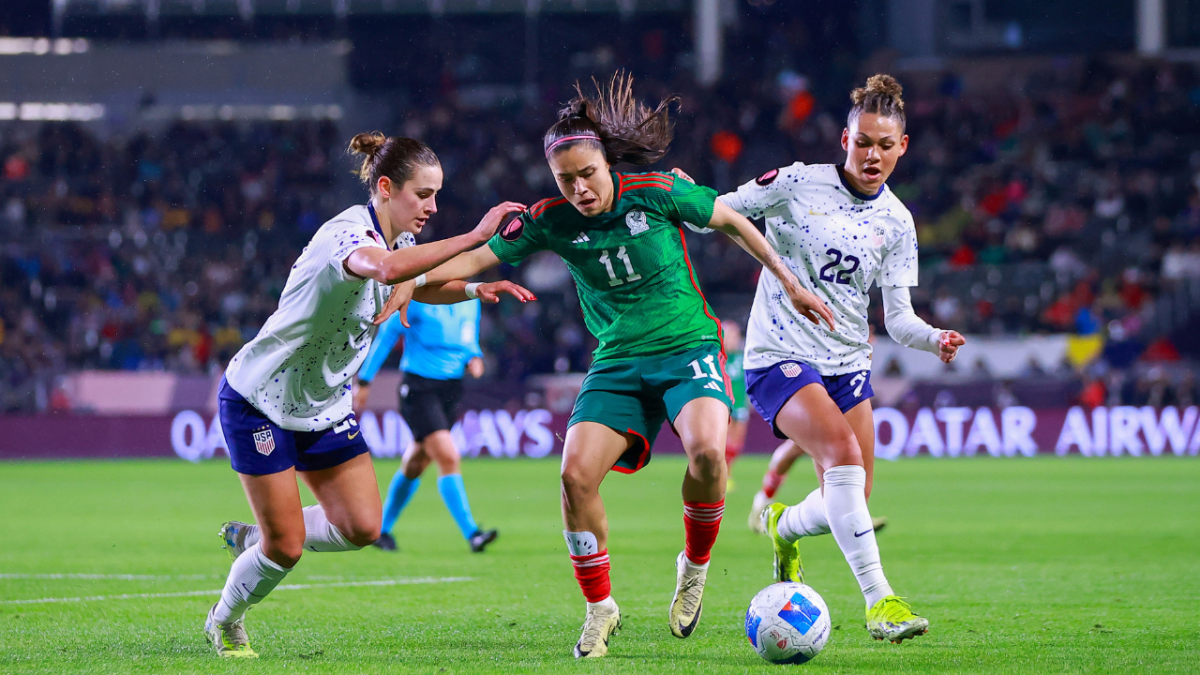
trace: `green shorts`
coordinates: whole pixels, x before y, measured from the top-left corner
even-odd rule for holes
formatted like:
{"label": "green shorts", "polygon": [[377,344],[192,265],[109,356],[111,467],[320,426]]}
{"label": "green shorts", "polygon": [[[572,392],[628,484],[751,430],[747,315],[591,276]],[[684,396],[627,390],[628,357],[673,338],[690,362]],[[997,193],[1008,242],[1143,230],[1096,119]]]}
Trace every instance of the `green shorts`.
{"label": "green shorts", "polygon": [[732,409],[732,398],[729,379],[725,372],[725,355],[718,342],[706,342],[681,352],[647,357],[606,360],[594,363],[587,373],[567,427],[585,421],[602,424],[619,432],[634,434],[642,439],[620,457],[612,469],[624,473],[633,473],[646,465],[650,458],[650,449],[664,421],[673,421],[688,402],[703,397],[716,398]]}

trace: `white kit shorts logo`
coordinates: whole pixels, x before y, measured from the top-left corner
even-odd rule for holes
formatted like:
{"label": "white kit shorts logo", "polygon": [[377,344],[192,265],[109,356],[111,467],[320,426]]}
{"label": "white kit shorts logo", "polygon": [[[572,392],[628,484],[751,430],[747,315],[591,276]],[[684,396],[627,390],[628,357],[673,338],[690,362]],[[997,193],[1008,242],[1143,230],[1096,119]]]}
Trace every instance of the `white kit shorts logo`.
{"label": "white kit shorts logo", "polygon": [[253,436],[255,443],[257,452],[265,456],[269,456],[275,448],[275,443],[272,431],[270,428],[260,431],[254,432]]}
{"label": "white kit shorts logo", "polygon": [[784,375],[789,378],[794,378],[800,375],[803,368],[797,363],[783,363],[780,368]]}
{"label": "white kit shorts logo", "polygon": [[648,231],[649,227],[647,220],[646,214],[640,211],[635,210],[629,212],[626,217],[626,223],[629,228],[631,236],[635,236]]}

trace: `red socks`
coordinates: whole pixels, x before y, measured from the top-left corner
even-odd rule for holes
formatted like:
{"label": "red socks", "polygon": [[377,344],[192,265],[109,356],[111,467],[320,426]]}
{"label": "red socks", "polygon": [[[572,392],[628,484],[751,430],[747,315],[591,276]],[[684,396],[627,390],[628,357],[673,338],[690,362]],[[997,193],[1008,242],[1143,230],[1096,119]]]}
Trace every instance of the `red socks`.
{"label": "red socks", "polygon": [[762,490],[768,498],[773,498],[779,488],[784,480],[785,475],[779,474],[772,470],[768,470],[764,475],[762,485]]}
{"label": "red socks", "polygon": [[688,560],[695,564],[701,565],[709,562],[711,550],[717,538],[724,509],[724,500],[717,503],[684,502],[685,543],[685,553]]}
{"label": "red socks", "polygon": [[725,450],[725,458],[727,466],[731,466],[734,461],[740,454],[742,447],[740,444],[727,443]]}
{"label": "red socks", "polygon": [[592,603],[601,602],[611,595],[610,570],[610,561],[607,549],[595,554],[578,556],[574,554],[570,556],[574,569],[575,576],[587,601]]}

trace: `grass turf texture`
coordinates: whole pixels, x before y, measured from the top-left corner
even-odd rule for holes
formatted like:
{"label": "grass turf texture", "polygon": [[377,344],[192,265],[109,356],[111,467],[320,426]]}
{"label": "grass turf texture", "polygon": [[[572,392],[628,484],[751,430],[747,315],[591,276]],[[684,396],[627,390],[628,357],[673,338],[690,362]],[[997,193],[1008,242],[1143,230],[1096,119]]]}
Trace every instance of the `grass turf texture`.
{"label": "grass turf texture", "polygon": [[[685,465],[679,457],[660,457],[635,476],[611,475],[603,488],[610,518],[614,593],[626,622],[607,659],[580,663],[570,656],[584,612],[560,533],[556,460],[470,460],[463,465],[474,511],[484,525],[501,528],[501,537],[485,555],[470,554],[428,480],[395,529],[401,552],[307,553],[286,584],[319,584],[422,577],[470,577],[473,581],[422,585],[322,587],[277,592],[248,614],[247,627],[261,658],[254,662],[221,662],[202,639],[201,622],[217,594],[12,605],[13,600],[217,590],[229,568],[215,533],[223,519],[250,517],[238,483],[226,464],[147,461],[7,464],[0,466],[0,512],[4,513],[0,581],[0,672],[177,673],[387,673],[650,673],[781,672],[754,655],[741,630],[748,599],[771,580],[768,542],[746,530],[745,515],[766,458],[743,458],[735,467],[736,486],[713,558],[702,623],[690,640],[673,639],[665,622],[674,581],[673,561],[683,542],[679,485]],[[864,631],[862,597],[831,536],[810,540],[803,545],[808,581],[826,598],[836,628],[824,653],[802,668],[816,672],[1195,672],[1200,666],[1195,610],[1200,592],[1200,459],[1040,459],[906,460],[878,465],[873,511],[892,520],[879,539],[889,580],[932,624],[930,634],[899,646],[872,641]],[[779,497],[792,504],[815,485],[809,466],[800,464]],[[28,578],[55,573],[164,576],[152,579]],[[376,463],[384,486],[397,462]]]}

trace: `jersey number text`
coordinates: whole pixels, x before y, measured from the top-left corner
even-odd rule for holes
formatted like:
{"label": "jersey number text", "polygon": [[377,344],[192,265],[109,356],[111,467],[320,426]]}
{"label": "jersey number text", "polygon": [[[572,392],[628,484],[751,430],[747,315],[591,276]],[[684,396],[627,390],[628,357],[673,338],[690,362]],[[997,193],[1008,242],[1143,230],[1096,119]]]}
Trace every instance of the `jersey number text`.
{"label": "jersey number text", "polygon": [[[850,255],[843,256],[842,251],[830,247],[826,253],[834,257],[833,261],[823,266],[819,271],[819,277],[822,281],[848,285],[851,283],[850,278],[858,269],[860,261],[857,257]],[[837,270],[832,269],[844,262],[850,267]]]}
{"label": "jersey number text", "polygon": [[635,273],[630,259],[625,246],[620,246],[616,255],[617,259],[623,262],[627,275],[623,280],[618,278],[615,272],[608,250],[604,250],[599,260],[604,266],[609,277],[609,286],[616,286],[624,283],[636,281],[642,278],[640,274]]}
{"label": "jersey number text", "polygon": [[[716,365],[714,356],[710,355],[701,360],[692,360],[689,365],[694,369],[694,379],[710,378],[724,382],[724,380]],[[701,367],[701,361],[707,368],[707,372]]]}

